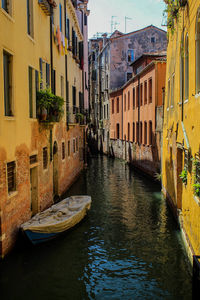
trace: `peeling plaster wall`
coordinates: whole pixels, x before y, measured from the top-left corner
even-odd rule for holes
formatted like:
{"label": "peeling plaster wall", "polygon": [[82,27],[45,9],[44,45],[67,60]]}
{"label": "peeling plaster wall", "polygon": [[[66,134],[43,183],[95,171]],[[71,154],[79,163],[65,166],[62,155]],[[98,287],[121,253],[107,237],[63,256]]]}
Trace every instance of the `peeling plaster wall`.
{"label": "peeling plaster wall", "polygon": [[[110,60],[111,58],[110,67],[110,89],[113,90],[122,86],[126,81],[127,72],[132,73],[132,68],[128,65],[130,64],[127,59],[127,51],[133,48],[134,52],[134,58],[136,59],[144,53],[148,53],[153,52],[162,51],[166,50],[167,46],[167,37],[166,33],[160,30],[153,27],[143,30],[139,31],[129,35],[125,35],[117,39],[113,39],[110,45]],[[153,36],[155,39],[155,43],[151,43],[151,39]]]}

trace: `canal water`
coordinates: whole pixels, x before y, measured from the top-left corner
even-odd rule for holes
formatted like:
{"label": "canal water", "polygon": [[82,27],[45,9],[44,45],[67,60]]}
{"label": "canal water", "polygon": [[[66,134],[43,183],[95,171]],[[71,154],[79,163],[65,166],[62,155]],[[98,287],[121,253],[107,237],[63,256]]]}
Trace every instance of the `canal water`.
{"label": "canal water", "polygon": [[184,249],[180,237],[180,233],[165,202],[162,198],[159,187],[147,179],[135,173],[122,161],[109,159],[105,157],[96,157],[91,160],[87,170],[83,172],[78,180],[65,195],[88,194],[92,196],[92,207],[87,217],[77,226],[58,239],[39,246],[34,247],[26,243],[19,245],[0,265],[0,299],[4,300],[70,300],[95,299],[100,300],[121,299],[125,300],[132,299],[150,300],[163,299],[191,299],[191,276]]}

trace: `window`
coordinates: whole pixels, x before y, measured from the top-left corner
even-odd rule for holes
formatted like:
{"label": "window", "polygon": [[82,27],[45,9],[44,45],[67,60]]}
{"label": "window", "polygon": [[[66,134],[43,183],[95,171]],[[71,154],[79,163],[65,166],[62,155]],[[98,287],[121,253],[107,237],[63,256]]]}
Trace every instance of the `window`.
{"label": "window", "polygon": [[49,88],[50,86],[50,64],[46,63],[46,88]]}
{"label": "window", "polygon": [[107,103],[107,117],[109,120],[109,105]]}
{"label": "window", "polygon": [[135,88],[133,88],[133,109],[135,109]]}
{"label": "window", "polygon": [[140,87],[140,104],[142,107],[143,103],[143,84],[141,84]]}
{"label": "window", "polygon": [[141,121],[140,123],[140,144],[142,144],[143,140],[143,125]]}
{"label": "window", "polygon": [[88,15],[84,14],[84,25],[87,26],[87,16]]}
{"label": "window", "polygon": [[47,169],[48,163],[48,154],[47,147],[44,147],[43,150],[43,169]]}
{"label": "window", "polygon": [[146,146],[147,142],[147,123],[145,120],[144,125],[144,143]]}
{"label": "window", "polygon": [[153,78],[149,79],[149,103],[152,103],[152,79]]}
{"label": "window", "polygon": [[73,153],[77,152],[76,151],[75,146],[75,139],[73,139]]}
{"label": "window", "polygon": [[139,105],[139,97],[138,99],[139,95],[139,86],[137,86],[136,89],[136,107],[140,106]]}
{"label": "window", "polygon": [[37,155],[34,155],[30,156],[30,165],[37,163],[38,161]]}
{"label": "window", "polygon": [[11,10],[12,0],[1,0],[2,7],[7,13],[11,15]]}
{"label": "window", "polygon": [[175,81],[175,74],[173,74],[172,78],[171,93],[171,109],[174,105],[174,95]]}
{"label": "window", "polygon": [[152,145],[152,121],[149,121],[149,145]]}
{"label": "window", "polygon": [[130,141],[130,123],[128,123],[128,141]]}
{"label": "window", "polygon": [[200,93],[200,9],[199,9],[197,14],[196,23],[196,39],[195,37],[196,41],[196,94]]}
{"label": "window", "polygon": [[12,162],[7,163],[7,179],[8,189],[8,193],[10,193],[16,190],[16,164],[14,161]]}
{"label": "window", "polygon": [[68,158],[70,155],[70,141],[68,141]]}
{"label": "window", "polygon": [[117,113],[119,113],[119,98],[117,98]]}
{"label": "window", "polygon": [[151,37],[151,43],[155,43],[155,37]]}
{"label": "window", "polygon": [[126,95],[125,93],[124,106],[124,111],[126,111]]}
{"label": "window", "polygon": [[28,67],[28,73],[29,89],[29,117],[31,118],[35,118],[36,116],[36,87],[34,85],[36,84],[36,80],[34,80],[34,77],[35,73],[32,67]]}
{"label": "window", "polygon": [[60,84],[61,82],[61,97],[64,98],[64,78],[62,75],[61,77],[60,80],[61,78]]}
{"label": "window", "polygon": [[114,98],[112,101],[112,114],[114,114]]}
{"label": "window", "polygon": [[120,135],[120,127],[118,122],[116,125],[116,127],[117,139],[121,138],[119,137]]}
{"label": "window", "polygon": [[76,112],[76,87],[74,86],[72,86],[72,90],[73,102],[73,114],[77,113]]}
{"label": "window", "polygon": [[147,81],[145,81],[144,86],[144,104],[147,104]]}
{"label": "window", "polygon": [[185,40],[185,100],[188,100],[189,94],[189,48],[188,35],[187,33]]}
{"label": "window", "polygon": [[132,73],[128,72],[127,73],[127,81],[129,81],[132,77]]}
{"label": "window", "polygon": [[27,0],[27,32],[32,38],[34,33],[33,30],[33,0]]}
{"label": "window", "polygon": [[65,158],[65,144],[66,143],[62,142],[62,160],[66,159]]}
{"label": "window", "polygon": [[78,151],[78,138],[76,138],[76,151]]}
{"label": "window", "polygon": [[128,50],[127,54],[127,58],[128,62],[133,62],[134,60],[134,50]]}
{"label": "window", "polygon": [[168,81],[168,89],[167,102],[167,108],[169,108],[170,98],[170,78]]}
{"label": "window", "polygon": [[139,143],[139,122],[137,122],[136,127],[136,142]]}
{"label": "window", "polygon": [[133,142],[135,142],[135,123],[133,123]]}
{"label": "window", "polygon": [[56,72],[57,71],[53,70],[53,83],[52,92],[55,96],[56,94]]}
{"label": "window", "polygon": [[4,82],[4,108],[5,116],[13,116],[13,112],[12,93],[12,55],[4,51],[3,54],[3,64]]}
{"label": "window", "polygon": [[63,5],[59,4],[59,20],[60,30],[62,33],[62,6]]}
{"label": "window", "polygon": [[128,90],[128,110],[130,110],[130,92]]}

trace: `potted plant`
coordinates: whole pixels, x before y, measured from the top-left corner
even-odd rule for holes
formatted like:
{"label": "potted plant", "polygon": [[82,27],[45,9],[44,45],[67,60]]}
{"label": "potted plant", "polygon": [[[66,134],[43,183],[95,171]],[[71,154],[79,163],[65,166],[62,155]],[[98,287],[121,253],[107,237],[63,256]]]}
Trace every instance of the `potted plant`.
{"label": "potted plant", "polygon": [[79,123],[83,123],[84,119],[84,115],[81,113],[76,113],[76,121]]}
{"label": "potted plant", "polygon": [[193,184],[195,196],[200,197],[200,184],[198,183],[194,183],[196,184]]}
{"label": "potted plant", "polygon": [[179,176],[182,180],[182,181],[186,186],[187,182],[187,170],[184,168]]}
{"label": "potted plant", "polygon": [[45,89],[37,92],[37,113],[41,121],[45,121],[47,118],[48,113],[53,101],[53,96],[55,96],[51,93],[50,89]]}

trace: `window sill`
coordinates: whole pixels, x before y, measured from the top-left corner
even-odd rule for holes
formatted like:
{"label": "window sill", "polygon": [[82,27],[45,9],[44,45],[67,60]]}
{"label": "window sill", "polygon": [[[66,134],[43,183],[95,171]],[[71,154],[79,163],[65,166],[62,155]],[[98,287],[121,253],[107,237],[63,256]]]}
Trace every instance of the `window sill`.
{"label": "window sill", "polygon": [[193,196],[193,197],[198,206],[200,207],[200,201],[199,197],[198,197],[194,195]]}
{"label": "window sill", "polygon": [[12,191],[14,192],[9,192],[8,195],[8,199],[15,197],[18,193],[18,191]]}
{"label": "window sill", "polygon": [[15,21],[12,16],[8,13],[2,8],[1,7],[1,11],[8,19],[10,21],[13,23],[15,23]]}
{"label": "window sill", "polygon": [[7,121],[15,121],[16,120],[14,116],[6,116],[3,118]]}
{"label": "window sill", "polygon": [[27,35],[31,42],[35,45],[35,41],[33,37],[28,34]]}

